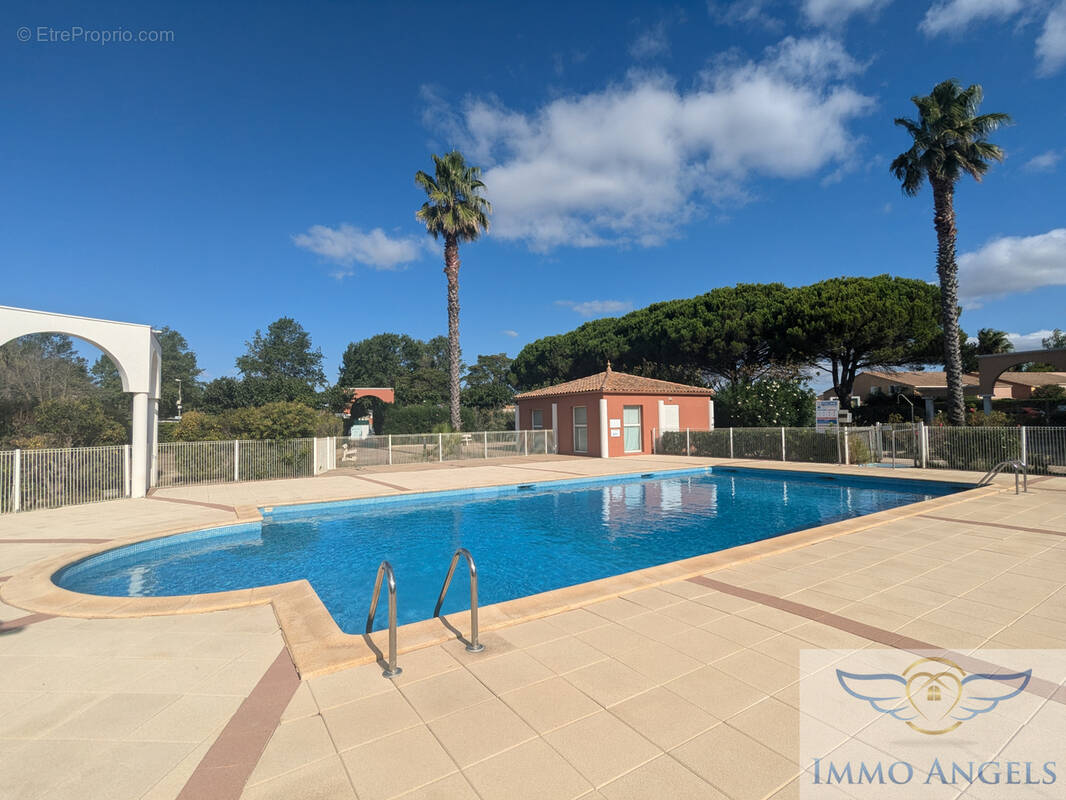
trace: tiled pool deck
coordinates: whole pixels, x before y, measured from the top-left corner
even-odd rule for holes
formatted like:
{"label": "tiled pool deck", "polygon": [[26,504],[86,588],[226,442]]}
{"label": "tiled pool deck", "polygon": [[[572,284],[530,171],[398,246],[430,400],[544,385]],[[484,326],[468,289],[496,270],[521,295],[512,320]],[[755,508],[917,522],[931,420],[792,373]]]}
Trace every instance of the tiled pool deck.
{"label": "tiled pool deck", "polygon": [[[1066,649],[1066,478],[1035,479],[1028,495],[1015,496],[1005,477],[998,486],[751,546],[735,564],[725,555],[699,570],[656,571],[643,582],[621,582],[612,596],[571,594],[560,613],[522,606],[523,623],[489,614],[484,653],[469,654],[455,638],[403,653],[415,628],[400,630],[402,676],[387,681],[376,664],[328,670],[300,681],[271,604],[222,611],[103,619],[69,616],[90,613],[91,600],[56,609],[20,595],[21,608],[0,606],[0,798],[362,798],[538,798],[798,798],[800,650],[814,648],[993,649]],[[36,562],[71,556],[109,541],[230,522],[254,512],[255,506],[694,466],[722,461],[664,457],[608,460],[558,458],[449,468],[349,471],[311,479],[170,489],[142,499],[0,517],[0,594],[4,599]],[[1066,733],[1066,688],[1049,685],[1028,723]],[[974,481],[975,475],[895,469],[896,476]],[[829,740],[844,742],[862,732],[836,729],[828,719],[813,721]],[[951,789],[925,796],[993,798],[987,791]],[[778,462],[736,462],[730,464],[781,468]],[[789,464],[789,469],[839,469]]]}

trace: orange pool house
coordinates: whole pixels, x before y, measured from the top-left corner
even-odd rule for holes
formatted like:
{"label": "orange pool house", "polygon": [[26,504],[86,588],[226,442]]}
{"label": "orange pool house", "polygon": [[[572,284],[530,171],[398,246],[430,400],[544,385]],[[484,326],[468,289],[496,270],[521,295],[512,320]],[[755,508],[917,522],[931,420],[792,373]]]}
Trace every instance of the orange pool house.
{"label": "orange pool house", "polygon": [[711,389],[636,376],[613,371],[608,361],[606,372],[516,395],[516,430],[552,429],[561,454],[608,458],[652,453],[655,437],[663,431],[691,429],[706,430],[714,427],[714,393]]}

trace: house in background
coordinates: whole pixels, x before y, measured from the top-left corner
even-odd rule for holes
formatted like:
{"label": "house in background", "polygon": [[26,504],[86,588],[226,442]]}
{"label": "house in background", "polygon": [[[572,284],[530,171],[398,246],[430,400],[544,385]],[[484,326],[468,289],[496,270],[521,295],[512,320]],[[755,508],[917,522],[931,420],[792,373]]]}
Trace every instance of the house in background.
{"label": "house in background", "polygon": [[[1015,399],[1031,399],[1034,390],[1047,386],[1056,386],[1066,389],[1066,372],[1008,372],[1001,373],[997,380],[997,388],[1001,383],[1009,386],[1011,392],[1009,396]],[[998,393],[994,397],[999,397]]]}
{"label": "house in background", "polygon": [[703,430],[714,428],[713,389],[652,379],[613,371],[608,361],[606,371],[568,382],[516,395],[516,430],[552,429],[555,433],[558,453],[606,458],[652,453],[654,437],[660,432],[689,428]]}

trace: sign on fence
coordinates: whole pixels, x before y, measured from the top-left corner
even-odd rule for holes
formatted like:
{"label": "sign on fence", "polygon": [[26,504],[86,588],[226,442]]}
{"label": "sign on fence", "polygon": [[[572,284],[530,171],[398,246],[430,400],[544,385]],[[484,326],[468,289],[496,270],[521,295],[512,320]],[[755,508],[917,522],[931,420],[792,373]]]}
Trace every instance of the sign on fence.
{"label": "sign on fence", "polygon": [[838,418],[840,410],[839,405],[839,399],[833,399],[831,400],[816,400],[815,407],[815,428],[820,429],[834,427],[838,424]]}

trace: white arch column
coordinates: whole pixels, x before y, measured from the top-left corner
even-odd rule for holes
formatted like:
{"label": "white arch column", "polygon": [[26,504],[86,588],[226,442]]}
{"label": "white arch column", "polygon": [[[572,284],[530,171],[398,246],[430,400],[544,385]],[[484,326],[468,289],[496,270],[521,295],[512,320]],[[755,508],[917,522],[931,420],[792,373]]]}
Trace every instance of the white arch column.
{"label": "white arch column", "polygon": [[147,392],[135,392],[132,397],[131,446],[131,497],[145,497],[147,489],[150,464],[149,451],[149,401]]}

